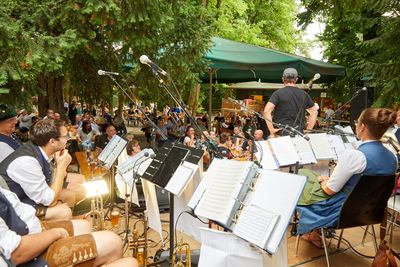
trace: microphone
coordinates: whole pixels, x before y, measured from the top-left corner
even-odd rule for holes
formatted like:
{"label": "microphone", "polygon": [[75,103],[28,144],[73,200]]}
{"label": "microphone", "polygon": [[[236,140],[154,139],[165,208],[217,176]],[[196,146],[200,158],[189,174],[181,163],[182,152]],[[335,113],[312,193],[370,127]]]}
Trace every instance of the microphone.
{"label": "microphone", "polygon": [[110,72],[102,70],[98,70],[97,74],[101,76],[104,75],[114,75],[116,76],[121,75],[119,73],[115,72]]}
{"label": "microphone", "polygon": [[152,70],[156,72],[162,74],[160,75],[168,76],[168,73],[161,68],[156,64],[149,59],[147,55],[141,55],[139,59],[141,63],[146,65],[150,66]]}
{"label": "microphone", "polygon": [[317,80],[322,76],[318,73],[316,73],[313,77],[307,84],[309,86],[315,81]]}
{"label": "microphone", "polygon": [[367,91],[367,87],[362,87],[361,89],[357,90],[354,94],[354,95],[358,95],[360,93],[364,91]]}

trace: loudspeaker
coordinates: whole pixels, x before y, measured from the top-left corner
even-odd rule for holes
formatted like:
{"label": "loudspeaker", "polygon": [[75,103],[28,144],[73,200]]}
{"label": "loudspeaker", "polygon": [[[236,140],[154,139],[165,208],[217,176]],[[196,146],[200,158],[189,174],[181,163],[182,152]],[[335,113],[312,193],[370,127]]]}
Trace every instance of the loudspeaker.
{"label": "loudspeaker", "polygon": [[[350,123],[354,125],[354,121],[356,121],[363,110],[369,107],[373,104],[374,100],[374,88],[372,87],[367,87],[367,91],[362,91],[351,101],[350,114]],[[354,87],[352,91],[352,95],[354,95],[358,90],[363,89],[360,87]]]}

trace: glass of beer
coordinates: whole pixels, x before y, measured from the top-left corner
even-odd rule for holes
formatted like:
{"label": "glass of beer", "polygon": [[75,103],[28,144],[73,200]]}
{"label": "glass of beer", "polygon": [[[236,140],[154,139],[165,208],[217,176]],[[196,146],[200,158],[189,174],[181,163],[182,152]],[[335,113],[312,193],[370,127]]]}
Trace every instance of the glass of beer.
{"label": "glass of beer", "polygon": [[120,212],[118,208],[113,208],[113,210],[111,212],[111,225],[113,228],[117,226],[118,226],[120,216]]}

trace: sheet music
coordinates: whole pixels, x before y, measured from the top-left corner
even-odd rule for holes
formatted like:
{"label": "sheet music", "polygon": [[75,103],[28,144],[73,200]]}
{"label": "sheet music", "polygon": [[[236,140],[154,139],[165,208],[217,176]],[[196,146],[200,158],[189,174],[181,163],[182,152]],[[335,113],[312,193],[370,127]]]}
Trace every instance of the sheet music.
{"label": "sheet music", "polygon": [[99,160],[103,162],[105,167],[109,169],[110,169],[113,164],[125,147],[127,143],[127,141],[117,135],[114,135],[110,141],[98,157]]}
{"label": "sheet music", "polygon": [[317,163],[317,161],[313,151],[309,142],[302,137],[298,137],[291,138],[293,144],[300,159],[300,164],[303,165],[308,164]]}
{"label": "sheet music", "polygon": [[278,169],[279,167],[277,164],[276,160],[269,146],[269,145],[268,141],[259,141],[260,146],[262,151],[261,152],[259,151],[255,153],[256,156],[262,167],[266,169]]}
{"label": "sheet music", "polygon": [[233,210],[237,200],[235,200],[238,196],[248,175],[250,170],[254,163],[250,162],[246,162],[214,159],[211,165],[215,165],[215,169],[207,172],[205,176],[209,176],[205,179],[210,179],[210,183],[195,210],[195,214],[201,216],[217,221],[228,226],[228,224],[231,219],[230,217]]}
{"label": "sheet music", "polygon": [[116,167],[121,174],[125,174],[125,173],[130,171],[139,164],[138,160],[142,160],[145,159],[144,154],[146,153],[150,154],[148,155],[150,156],[155,154],[153,150],[151,149],[145,149],[141,151],[134,156],[131,156],[129,157]]}
{"label": "sheet music", "polygon": [[264,208],[251,204],[244,207],[235,226],[233,233],[234,234],[264,249],[265,245],[271,234],[279,218],[279,215],[266,210]]}
{"label": "sheet music", "polygon": [[298,175],[275,171],[260,169],[259,172],[260,174],[257,180],[253,195],[250,201],[251,204],[262,207],[266,210],[279,215],[279,219],[267,242],[265,249],[271,253],[275,253],[281,241],[285,234],[288,225],[306,182],[306,177]]}
{"label": "sheet music", "polygon": [[280,167],[285,166],[296,164],[296,162],[300,162],[300,159],[292,142],[290,137],[288,136],[283,136],[285,137],[273,138],[269,139],[268,141],[270,144],[274,155]]}
{"label": "sheet music", "polygon": [[337,157],[339,157],[346,149],[345,145],[341,136],[339,135],[335,135],[329,134],[328,136],[327,134],[328,142],[329,142]]}
{"label": "sheet music", "polygon": [[336,159],[336,155],[331,147],[330,143],[328,142],[328,138],[326,133],[318,133],[316,134],[309,134],[310,142],[312,148],[314,152],[315,156],[317,160],[325,160]]}
{"label": "sheet music", "polygon": [[168,191],[179,197],[186,187],[192,178],[195,173],[198,169],[198,165],[190,163],[191,162],[184,161],[177,169],[173,175],[165,188]]}

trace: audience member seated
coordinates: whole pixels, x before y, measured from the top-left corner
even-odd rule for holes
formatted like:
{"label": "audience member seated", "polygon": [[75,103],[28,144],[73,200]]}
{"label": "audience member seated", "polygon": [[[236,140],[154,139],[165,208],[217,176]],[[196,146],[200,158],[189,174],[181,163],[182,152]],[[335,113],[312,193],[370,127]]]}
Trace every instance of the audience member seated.
{"label": "audience member seated", "polygon": [[220,136],[220,142],[218,146],[218,150],[222,157],[225,158],[231,159],[233,158],[233,154],[232,154],[230,149],[232,148],[232,140],[230,134],[226,133],[221,133]]}
{"label": "audience member seated", "polygon": [[119,236],[109,231],[91,232],[90,225],[87,220],[57,221],[46,221],[40,222],[35,215],[35,209],[19,200],[15,194],[7,190],[0,188],[0,244],[4,251],[5,257],[16,265],[27,264],[23,266],[84,266],[98,266],[102,265],[107,266],[138,266],[137,261],[132,257],[122,258],[123,250],[121,240]]}
{"label": "audience member seated", "polygon": [[16,129],[17,118],[17,114],[14,108],[8,106],[0,103],[0,163],[9,155],[22,145],[20,142],[13,134]]}
{"label": "audience member seated", "polygon": [[381,108],[368,108],[362,112],[356,124],[356,133],[358,137],[362,142],[357,150],[346,150],[338,159],[337,165],[333,171],[331,177],[310,175],[307,184],[299,201],[298,209],[300,218],[299,223],[297,228],[298,234],[302,234],[302,238],[313,243],[316,247],[322,247],[322,241],[318,231],[314,230],[323,227],[334,227],[338,222],[340,210],[345,200],[359,179],[361,175],[379,176],[395,174],[397,167],[397,160],[393,153],[386,149],[379,140],[388,128],[392,125],[396,118],[396,112],[389,109]]}
{"label": "audience member seated", "polygon": [[80,145],[81,149],[86,150],[93,150],[95,147],[95,139],[97,135],[99,135],[98,131],[92,128],[91,123],[89,120],[86,120],[82,121],[82,128],[78,130],[78,134],[80,141]]}
{"label": "audience member seated", "polygon": [[191,147],[195,147],[196,139],[195,135],[195,131],[193,127],[189,125],[186,129],[186,135],[183,141],[183,144],[186,146]]}
{"label": "audience member seated", "polygon": [[[79,174],[67,173],[67,168],[71,161],[71,157],[65,148],[67,141],[68,133],[63,121],[55,121],[51,119],[43,119],[32,126],[30,131],[31,141],[18,149],[7,157],[0,165],[0,174],[6,181],[10,190],[17,194],[18,198],[23,202],[36,208],[38,216],[42,217],[47,220],[52,219],[69,219],[71,215],[70,207],[82,200],[85,196],[86,192],[83,186],[84,177]],[[52,169],[51,162],[54,158],[55,165],[54,169]],[[59,200],[67,204],[59,204]]]}

